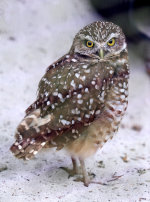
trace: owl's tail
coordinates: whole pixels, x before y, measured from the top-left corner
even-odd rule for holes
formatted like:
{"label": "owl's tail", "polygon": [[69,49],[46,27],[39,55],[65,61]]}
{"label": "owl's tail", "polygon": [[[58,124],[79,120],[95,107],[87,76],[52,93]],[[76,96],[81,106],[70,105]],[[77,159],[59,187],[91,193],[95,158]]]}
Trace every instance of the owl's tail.
{"label": "owl's tail", "polygon": [[10,149],[15,156],[15,157],[25,159],[23,160],[28,160],[32,158],[34,156],[45,146],[46,142],[43,138],[43,140],[37,139],[33,139],[33,138],[31,139],[27,138],[29,139],[24,139],[24,140],[20,142],[16,141],[11,147]]}
{"label": "owl's tail", "polygon": [[51,121],[51,116],[49,115],[43,118],[40,117],[40,109],[37,109],[30,114],[25,117],[21,122],[18,127],[15,135],[16,139],[15,143],[12,145],[10,149],[15,156],[15,157],[20,158],[27,160],[31,158],[35,155],[44,147],[47,142],[47,140],[42,129],[44,129],[46,124],[50,121]]}

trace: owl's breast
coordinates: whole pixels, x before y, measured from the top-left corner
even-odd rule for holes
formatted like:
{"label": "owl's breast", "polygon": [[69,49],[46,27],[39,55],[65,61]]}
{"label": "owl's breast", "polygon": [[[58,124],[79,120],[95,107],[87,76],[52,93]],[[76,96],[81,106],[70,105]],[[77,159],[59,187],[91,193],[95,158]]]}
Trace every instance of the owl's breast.
{"label": "owl's breast", "polygon": [[109,88],[106,84],[106,94],[104,104],[105,106],[103,110],[93,122],[84,130],[83,131],[81,137],[76,140],[73,142],[67,145],[67,149],[71,152],[71,154],[82,158],[86,158],[89,156],[93,155],[97,150],[97,149],[102,147],[108,140],[112,138],[115,132],[117,131],[122,118],[126,110],[128,102],[128,80],[123,78],[116,79],[116,78],[111,81]]}

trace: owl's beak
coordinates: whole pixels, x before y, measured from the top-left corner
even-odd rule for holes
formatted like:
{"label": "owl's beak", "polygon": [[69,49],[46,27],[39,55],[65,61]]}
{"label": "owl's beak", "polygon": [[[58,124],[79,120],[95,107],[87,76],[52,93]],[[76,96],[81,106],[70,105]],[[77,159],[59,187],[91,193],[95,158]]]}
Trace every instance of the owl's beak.
{"label": "owl's beak", "polygon": [[104,59],[104,52],[102,48],[101,48],[99,52],[99,55],[101,59]]}

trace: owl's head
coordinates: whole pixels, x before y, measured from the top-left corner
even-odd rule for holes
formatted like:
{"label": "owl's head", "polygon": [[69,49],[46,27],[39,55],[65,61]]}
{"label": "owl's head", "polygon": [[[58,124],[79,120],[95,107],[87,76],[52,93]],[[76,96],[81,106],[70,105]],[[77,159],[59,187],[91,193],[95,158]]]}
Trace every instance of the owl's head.
{"label": "owl's head", "polygon": [[116,25],[111,22],[98,21],[86,26],[78,32],[74,39],[71,49],[72,52],[88,57],[98,59],[108,60],[116,56],[119,56],[121,52],[125,50],[127,45],[125,40],[125,36],[122,31],[120,27]]}

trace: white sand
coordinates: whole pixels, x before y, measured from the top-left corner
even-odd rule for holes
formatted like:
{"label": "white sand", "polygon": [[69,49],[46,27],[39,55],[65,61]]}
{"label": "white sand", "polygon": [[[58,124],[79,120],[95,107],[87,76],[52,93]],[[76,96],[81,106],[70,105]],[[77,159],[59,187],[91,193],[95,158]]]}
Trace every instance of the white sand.
{"label": "white sand", "polygon": [[[14,140],[14,134],[16,126],[24,116],[24,110],[34,101],[38,83],[44,73],[47,66],[67,52],[70,48],[73,37],[78,30],[85,25],[98,19],[96,15],[88,4],[86,0],[14,0],[9,1],[1,0],[0,5],[0,120],[0,168],[7,166],[8,169],[0,172],[0,202],[22,202],[26,201],[57,202],[121,202],[150,201],[150,99],[150,79],[146,74],[144,70],[143,62],[139,59],[130,50],[130,57],[131,69],[129,106],[125,117],[122,123],[125,128],[121,128],[113,140],[107,143],[94,157],[87,159],[86,164],[89,170],[96,174],[95,180],[107,181],[114,175],[124,175],[117,180],[111,182],[106,186],[92,184],[87,188],[80,182],[76,182],[63,171],[58,167],[65,166],[71,167],[71,161],[69,156],[63,151],[55,152],[55,150],[50,150],[44,151],[38,154],[35,159],[26,162],[14,158],[9,149]],[[134,124],[142,126],[141,132],[131,129]],[[124,162],[121,157],[127,155],[127,163]],[[101,160],[104,164],[104,168],[98,167]]]}

